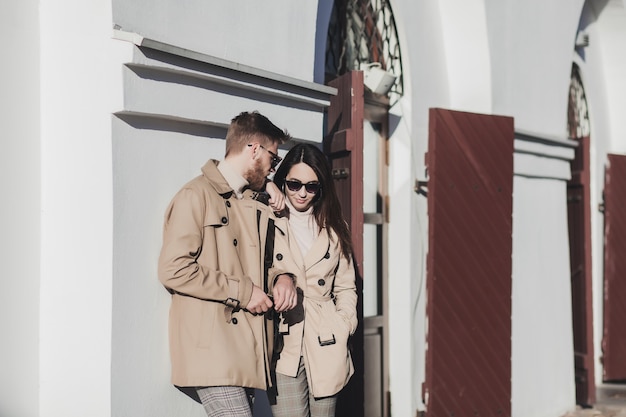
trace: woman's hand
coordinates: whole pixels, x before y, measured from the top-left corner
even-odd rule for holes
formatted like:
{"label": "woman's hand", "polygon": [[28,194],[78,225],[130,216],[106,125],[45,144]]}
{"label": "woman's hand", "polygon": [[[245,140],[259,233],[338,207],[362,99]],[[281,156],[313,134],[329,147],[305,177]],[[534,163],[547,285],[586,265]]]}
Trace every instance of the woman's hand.
{"label": "woman's hand", "polygon": [[283,210],[285,206],[285,195],[281,191],[276,184],[270,181],[266,183],[265,191],[270,195],[269,204],[270,208],[275,212],[279,212]]}

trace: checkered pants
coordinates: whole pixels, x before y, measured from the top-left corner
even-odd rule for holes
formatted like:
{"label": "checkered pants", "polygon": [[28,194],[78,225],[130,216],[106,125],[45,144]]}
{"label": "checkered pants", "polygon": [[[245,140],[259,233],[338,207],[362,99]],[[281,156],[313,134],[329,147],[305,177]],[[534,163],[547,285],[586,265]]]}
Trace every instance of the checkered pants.
{"label": "checkered pants", "polygon": [[337,398],[336,396],[321,398],[316,399],[310,394],[305,369],[302,358],[301,358],[298,372],[296,378],[283,375],[279,373],[276,374],[277,391],[276,404],[271,406],[274,417],[334,417]]}
{"label": "checkered pants", "polygon": [[252,399],[245,388],[229,386],[218,386],[216,387],[209,387],[197,388],[197,392],[204,407],[208,417],[252,417],[251,404]]}

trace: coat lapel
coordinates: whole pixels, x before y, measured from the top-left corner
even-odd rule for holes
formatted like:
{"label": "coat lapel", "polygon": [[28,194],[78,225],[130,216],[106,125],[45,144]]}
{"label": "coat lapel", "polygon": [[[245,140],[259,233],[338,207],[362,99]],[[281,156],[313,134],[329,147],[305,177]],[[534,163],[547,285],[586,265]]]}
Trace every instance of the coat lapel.
{"label": "coat lapel", "polygon": [[324,259],[329,250],[330,246],[330,241],[328,236],[327,229],[323,228],[315,240],[309,252],[305,255],[304,260],[305,270],[308,270],[312,267],[319,262]]}

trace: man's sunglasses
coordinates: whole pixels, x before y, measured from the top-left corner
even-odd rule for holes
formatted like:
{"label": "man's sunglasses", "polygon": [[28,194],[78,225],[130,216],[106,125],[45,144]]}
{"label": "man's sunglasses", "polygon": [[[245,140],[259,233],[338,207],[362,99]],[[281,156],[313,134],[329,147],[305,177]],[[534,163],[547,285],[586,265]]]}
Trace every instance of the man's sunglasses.
{"label": "man's sunglasses", "polygon": [[321,186],[319,182],[309,182],[304,184],[298,180],[285,180],[285,183],[288,189],[293,192],[297,192],[304,186],[307,193],[315,194],[319,191]]}
{"label": "man's sunglasses", "polygon": [[[260,147],[268,152],[272,158],[271,163],[271,168],[273,169],[282,161],[282,157],[281,157],[273,152],[264,147],[263,145],[259,144],[259,148]],[[250,147],[254,145],[253,144],[249,144],[246,146]]]}

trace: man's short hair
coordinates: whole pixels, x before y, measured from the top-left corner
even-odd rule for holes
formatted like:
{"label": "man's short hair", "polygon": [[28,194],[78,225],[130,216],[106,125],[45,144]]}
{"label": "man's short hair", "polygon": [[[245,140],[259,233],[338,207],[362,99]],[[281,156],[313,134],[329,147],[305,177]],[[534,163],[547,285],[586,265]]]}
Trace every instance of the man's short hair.
{"label": "man's short hair", "polygon": [[225,157],[231,153],[238,154],[251,142],[258,142],[264,146],[276,143],[281,144],[287,142],[290,138],[289,134],[276,126],[266,117],[256,111],[251,112],[243,112],[232,119],[226,135],[226,144]]}

